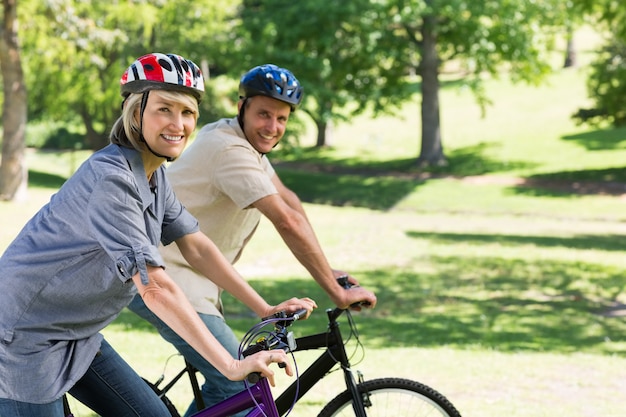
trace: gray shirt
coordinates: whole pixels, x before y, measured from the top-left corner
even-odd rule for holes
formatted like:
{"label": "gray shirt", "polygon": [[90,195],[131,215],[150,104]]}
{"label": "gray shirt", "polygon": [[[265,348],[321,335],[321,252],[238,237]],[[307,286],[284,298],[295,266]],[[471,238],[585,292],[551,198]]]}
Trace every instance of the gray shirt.
{"label": "gray shirt", "polygon": [[161,166],[148,182],[139,151],[110,145],[89,158],[38,213],[30,220],[0,258],[0,397],[32,403],[46,403],[57,399],[83,376],[99,348],[102,337],[98,332],[112,321],[137,292],[131,277],[139,272],[143,282],[147,283],[147,265],[165,266],[157,249],[159,242],[166,245],[183,236],[198,230],[198,224],[176,198],[164,174],[165,168]]}

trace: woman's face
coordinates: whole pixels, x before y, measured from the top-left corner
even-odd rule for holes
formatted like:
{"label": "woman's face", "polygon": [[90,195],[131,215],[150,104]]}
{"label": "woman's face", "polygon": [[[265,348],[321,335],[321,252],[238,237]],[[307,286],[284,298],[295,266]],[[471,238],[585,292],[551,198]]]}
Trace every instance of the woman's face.
{"label": "woman's face", "polygon": [[246,105],[244,112],[243,126],[245,135],[251,145],[259,152],[264,154],[269,153],[272,149],[284,135],[291,108],[287,103],[265,96],[255,96],[248,99]]}
{"label": "woman's face", "polygon": [[155,153],[172,158],[178,157],[183,151],[190,136],[193,132],[196,126],[197,114],[195,109],[183,100],[176,100],[171,98],[171,94],[167,96],[158,90],[152,90],[149,94],[147,104],[143,116],[143,135],[145,140],[149,146]]}

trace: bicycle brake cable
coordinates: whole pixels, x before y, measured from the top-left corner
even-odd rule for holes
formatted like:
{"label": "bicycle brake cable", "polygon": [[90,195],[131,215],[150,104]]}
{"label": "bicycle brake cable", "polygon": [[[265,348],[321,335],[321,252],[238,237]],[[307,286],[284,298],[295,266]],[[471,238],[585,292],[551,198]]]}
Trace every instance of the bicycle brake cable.
{"label": "bicycle brake cable", "polygon": [[[244,351],[254,344],[258,344],[261,340],[261,336],[266,340],[270,340],[271,338],[276,336],[277,332],[264,330],[262,329],[270,324],[276,324],[280,322],[284,331],[284,328],[288,326],[287,321],[295,321],[300,317],[298,316],[287,317],[274,315],[263,319],[246,332],[239,346],[238,355],[240,359],[243,355]],[[293,403],[285,415],[287,417],[291,412],[295,406],[299,393],[299,372],[293,351],[289,351],[293,360],[296,380],[296,390]],[[264,411],[260,408],[258,403],[250,391],[251,386],[248,380],[244,378],[244,383],[256,406],[256,408],[260,410],[263,416],[267,417]],[[256,343],[252,341],[256,339]]]}
{"label": "bicycle brake cable", "polygon": [[[352,361],[356,354],[357,350],[361,350],[362,354],[360,359],[354,363],[351,363],[351,367],[357,365],[363,361],[364,357],[364,347],[361,341],[356,324],[349,309],[344,311],[346,315],[350,330],[348,337],[343,341],[344,347],[347,346],[348,342],[354,337],[356,341],[356,344],[353,353],[349,355],[347,359],[350,361]],[[336,363],[340,363],[340,361],[331,354],[331,356]]]}

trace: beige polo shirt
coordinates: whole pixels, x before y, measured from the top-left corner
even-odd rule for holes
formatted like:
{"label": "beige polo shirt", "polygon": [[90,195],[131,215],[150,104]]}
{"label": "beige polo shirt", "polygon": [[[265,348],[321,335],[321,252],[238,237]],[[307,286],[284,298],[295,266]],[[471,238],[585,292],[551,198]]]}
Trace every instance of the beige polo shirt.
{"label": "beige polo shirt", "polygon": [[[190,213],[198,219],[201,231],[211,238],[231,264],[238,259],[245,245],[259,224],[261,213],[250,205],[254,202],[277,191],[271,180],[275,172],[266,156],[258,153],[245,138],[236,118],[221,120],[203,127],[192,142],[178,159],[169,166],[166,173],[176,195]],[[168,274],[175,280],[185,293],[196,311],[207,314],[221,315],[222,309],[220,297],[222,290],[211,281],[191,268],[184,259],[176,244],[161,248]]]}

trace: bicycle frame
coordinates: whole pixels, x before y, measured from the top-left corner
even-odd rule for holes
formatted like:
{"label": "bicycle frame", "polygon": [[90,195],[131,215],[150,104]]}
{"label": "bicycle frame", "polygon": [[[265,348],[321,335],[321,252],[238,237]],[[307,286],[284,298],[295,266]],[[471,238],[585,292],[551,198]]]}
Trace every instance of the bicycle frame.
{"label": "bicycle frame", "polygon": [[293,352],[324,348],[325,350],[299,377],[298,381],[294,381],[275,401],[267,379],[262,378],[254,385],[236,395],[210,407],[193,414],[193,417],[225,417],[237,412],[253,407],[246,417],[279,417],[285,414],[297,400],[303,396],[318,382],[339,362],[344,374],[346,385],[352,394],[353,400],[352,404],[357,417],[366,417],[363,404],[363,397],[358,391],[357,384],[351,371],[348,357],[343,342],[343,338],[336,319],[346,310],[336,308],[326,310],[329,320],[329,327],[327,332],[301,337],[296,339],[297,348]]}
{"label": "bicycle frame", "polygon": [[299,376],[299,380],[294,382],[281,393],[275,402],[280,415],[284,415],[290,408],[297,394],[296,401],[306,394],[313,386],[327,375],[338,362],[341,366],[346,384],[352,395],[353,400],[352,404],[357,417],[366,417],[364,410],[363,399],[358,390],[345,348],[343,339],[337,319],[345,310],[337,308],[326,310],[329,321],[329,326],[327,332],[301,337],[296,339],[297,346],[294,352],[325,348],[324,352]]}
{"label": "bicycle frame", "polygon": [[219,403],[200,411],[191,417],[226,417],[249,408],[253,408],[245,417],[280,417],[275,405],[269,383],[266,378],[261,378],[257,383],[245,390]]}

